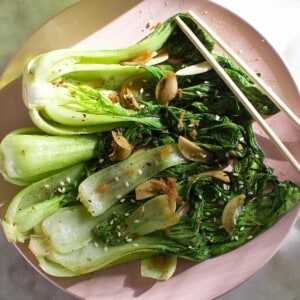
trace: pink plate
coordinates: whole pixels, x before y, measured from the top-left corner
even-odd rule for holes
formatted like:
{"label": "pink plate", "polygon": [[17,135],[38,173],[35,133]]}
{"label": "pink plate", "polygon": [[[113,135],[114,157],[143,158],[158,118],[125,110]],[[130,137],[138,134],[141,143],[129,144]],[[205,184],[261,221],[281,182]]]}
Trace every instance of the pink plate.
{"label": "pink plate", "polygon": [[[20,76],[25,63],[36,54],[58,48],[97,49],[107,49],[118,48],[130,45],[138,41],[150,32],[148,24],[156,24],[179,12],[192,10],[202,17],[255,70],[259,70],[263,74],[263,78],[293,110],[299,114],[300,110],[299,95],[296,86],[281,59],[261,35],[248,24],[229,11],[207,0],[166,1],[147,0],[143,1],[133,0],[122,1],[114,0],[87,0],[78,3],[52,19],[33,35],[19,50],[2,75],[0,95],[0,109],[2,113],[0,121],[0,138],[13,129],[31,124],[21,98],[21,81]],[[85,299],[97,299],[114,300],[118,298],[127,299],[137,298],[145,300],[158,299],[198,300],[216,298],[244,282],[268,262],[278,249],[297,218],[299,205],[269,230],[254,240],[234,251],[199,264],[181,261],[174,277],[166,282],[158,282],[140,277],[139,263],[130,263],[76,278],[52,278],[40,272],[35,259],[28,251],[26,245],[18,245],[17,247],[31,265],[52,282],[74,296]],[[293,168],[289,165],[257,126],[254,124],[258,141],[268,156],[266,163],[274,167],[280,179],[290,179],[300,185],[300,180]],[[300,152],[296,150],[300,143],[300,135],[281,113],[267,120],[282,140],[299,160]],[[16,188],[1,179],[0,218],[3,218],[7,204],[16,192]]]}

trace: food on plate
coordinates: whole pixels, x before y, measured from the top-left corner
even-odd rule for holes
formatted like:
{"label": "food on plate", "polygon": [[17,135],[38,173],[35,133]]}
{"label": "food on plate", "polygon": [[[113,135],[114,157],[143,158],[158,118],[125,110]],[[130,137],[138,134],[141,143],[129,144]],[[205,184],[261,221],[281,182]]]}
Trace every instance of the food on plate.
{"label": "food on plate", "polygon": [[[61,277],[77,276],[133,260],[141,260],[141,275],[159,280],[167,280],[175,273],[178,257],[198,262],[209,259],[240,247],[272,226],[300,201],[300,187],[289,181],[280,182],[271,168],[264,163],[265,154],[256,141],[250,116],[234,95],[177,26],[173,16],[155,28],[153,32],[136,44],[120,50],[83,51],[72,49],[57,50],[34,57],[25,68],[23,78],[23,99],[33,123],[32,128],[21,128],[6,135],[0,144],[1,173],[6,180],[24,188],[11,200],[2,223],[7,239],[13,243],[29,241],[29,248],[37,259],[41,268],[50,275]],[[218,54],[210,37],[199,29],[185,13],[180,17],[188,24],[261,114],[268,115],[277,113],[278,109],[238,66],[227,57]]]}

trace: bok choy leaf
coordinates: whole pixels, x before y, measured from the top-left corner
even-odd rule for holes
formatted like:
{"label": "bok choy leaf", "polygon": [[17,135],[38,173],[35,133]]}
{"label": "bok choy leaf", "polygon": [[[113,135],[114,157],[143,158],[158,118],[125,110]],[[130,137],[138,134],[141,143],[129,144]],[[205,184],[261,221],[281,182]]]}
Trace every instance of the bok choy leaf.
{"label": "bok choy leaf", "polygon": [[98,216],[115,203],[123,198],[131,191],[140,184],[156,175],[167,168],[184,163],[185,159],[181,155],[175,145],[164,145],[150,150],[146,150],[134,155],[123,161],[112,165],[95,173],[84,180],[79,186],[78,195],[79,199],[87,209],[93,216]]}

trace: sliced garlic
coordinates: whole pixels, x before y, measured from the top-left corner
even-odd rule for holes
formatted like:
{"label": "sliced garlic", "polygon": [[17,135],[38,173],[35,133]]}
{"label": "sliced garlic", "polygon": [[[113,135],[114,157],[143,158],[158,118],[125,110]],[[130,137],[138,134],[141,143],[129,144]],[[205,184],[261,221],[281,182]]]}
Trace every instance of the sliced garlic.
{"label": "sliced garlic", "polygon": [[154,65],[160,64],[161,63],[167,60],[168,60],[169,56],[168,52],[165,50],[162,51],[145,63],[145,65],[149,66]]}
{"label": "sliced garlic", "polygon": [[181,199],[178,193],[178,185],[175,178],[170,177],[165,180],[163,179],[151,179],[138,186],[135,190],[135,196],[136,200],[143,200],[147,198],[161,194],[164,194],[168,196],[168,199],[170,207],[173,211],[175,211],[177,202]]}
{"label": "sliced garlic", "polygon": [[176,75],[173,71],[168,71],[163,78],[160,79],[156,86],[155,92],[155,96],[158,102],[163,105],[168,105],[169,102],[173,99],[174,99],[177,94],[178,90],[178,84],[177,80]]}
{"label": "sliced garlic", "polygon": [[142,200],[153,196],[159,194],[159,193],[154,187],[153,183],[153,179],[151,179],[147,181],[138,186],[135,190],[135,196],[136,200]]}
{"label": "sliced garlic", "polygon": [[113,150],[109,157],[111,161],[121,161],[127,158],[131,153],[133,149],[133,147],[127,140],[120,132],[112,131],[113,140],[112,145]]}
{"label": "sliced garlic", "polygon": [[124,82],[119,92],[120,102],[123,106],[127,108],[136,110],[140,110],[140,107],[136,99],[140,93],[141,89],[142,91],[144,77],[142,76],[137,76],[130,78]]}
{"label": "sliced garlic", "polygon": [[225,230],[230,234],[234,232],[237,219],[244,203],[245,196],[246,195],[242,194],[235,197],[228,202],[224,208],[222,215],[222,224]]}
{"label": "sliced garlic", "polygon": [[187,159],[192,161],[196,161],[207,160],[211,158],[212,154],[204,149],[200,147],[193,142],[187,139],[182,136],[179,136],[178,143],[179,149],[182,155]]}
{"label": "sliced garlic", "polygon": [[186,76],[199,74],[204,73],[212,69],[212,68],[208,62],[206,61],[200,63],[186,67],[177,71],[176,74],[178,76]]}
{"label": "sliced garlic", "polygon": [[192,180],[191,179],[203,176],[210,176],[220,180],[226,183],[228,183],[230,182],[230,178],[227,173],[221,170],[211,170],[209,171],[205,171],[198,174],[193,175],[188,177],[188,180]]}
{"label": "sliced garlic", "polygon": [[136,99],[132,90],[127,87],[122,89],[120,95],[121,93],[121,104],[125,107],[129,109],[132,109],[137,111],[140,110],[140,107]]}

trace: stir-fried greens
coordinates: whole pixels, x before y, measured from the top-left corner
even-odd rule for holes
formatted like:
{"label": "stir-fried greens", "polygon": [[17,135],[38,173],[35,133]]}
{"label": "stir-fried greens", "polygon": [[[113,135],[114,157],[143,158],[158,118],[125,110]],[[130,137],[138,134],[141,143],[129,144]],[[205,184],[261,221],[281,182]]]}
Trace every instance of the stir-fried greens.
{"label": "stir-fried greens", "polygon": [[[177,257],[200,262],[237,248],[272,226],[300,201],[300,188],[292,182],[279,182],[272,169],[264,164],[265,154],[256,142],[250,116],[231,92],[180,30],[171,16],[140,43],[124,49],[97,51],[59,50],[39,55],[26,66],[23,79],[23,98],[33,122],[38,128],[26,128],[11,132],[1,142],[1,172],[6,181],[25,186],[11,201],[2,224],[8,240],[15,243],[29,240],[29,247],[44,271],[55,276],[75,276],[133,260],[141,260],[141,275],[166,281],[176,270]],[[214,52],[214,42],[184,14],[180,14],[254,105],[261,114],[275,114],[278,110],[263,92],[254,85],[244,72],[229,59]]]}

